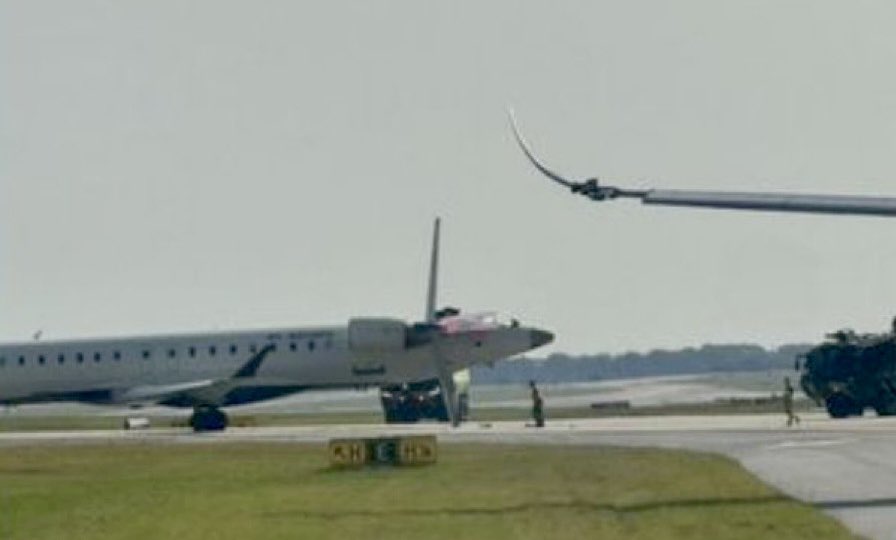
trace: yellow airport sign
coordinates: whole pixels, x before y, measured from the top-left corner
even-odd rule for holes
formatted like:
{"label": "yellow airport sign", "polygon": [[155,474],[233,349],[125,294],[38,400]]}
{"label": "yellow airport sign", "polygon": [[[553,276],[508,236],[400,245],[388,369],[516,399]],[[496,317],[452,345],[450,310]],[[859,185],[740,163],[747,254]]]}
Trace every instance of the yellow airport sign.
{"label": "yellow airport sign", "polygon": [[329,457],[331,466],[342,467],[363,466],[367,461],[367,445],[363,439],[336,439],[329,442]]}
{"label": "yellow airport sign", "polygon": [[418,436],[371,438],[334,439],[329,442],[328,451],[330,464],[334,467],[360,467],[366,465],[420,465],[436,463],[437,454],[437,444],[436,437],[431,435]]}
{"label": "yellow airport sign", "polygon": [[403,437],[399,439],[398,458],[399,463],[408,465],[427,464],[436,463],[437,451],[436,437],[431,435],[427,436],[413,436]]}

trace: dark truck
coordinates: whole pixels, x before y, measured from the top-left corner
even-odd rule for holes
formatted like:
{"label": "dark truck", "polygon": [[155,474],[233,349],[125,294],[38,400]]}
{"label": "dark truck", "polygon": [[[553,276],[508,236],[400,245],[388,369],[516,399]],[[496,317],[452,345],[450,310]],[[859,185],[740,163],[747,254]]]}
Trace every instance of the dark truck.
{"label": "dark truck", "polygon": [[[380,387],[380,396],[386,423],[412,423],[425,420],[449,421],[448,414],[441,394],[442,390],[437,380],[433,379],[429,381]],[[469,370],[463,370],[454,374],[460,418],[461,421],[467,421],[469,414],[469,400],[470,374]]]}
{"label": "dark truck", "polygon": [[819,405],[824,406],[832,418],[845,418],[851,416],[861,416],[866,408],[871,408],[880,416],[896,415],[896,333],[876,334],[858,334],[847,328],[827,335],[827,340],[799,357],[797,361],[802,366],[800,384],[807,395]]}

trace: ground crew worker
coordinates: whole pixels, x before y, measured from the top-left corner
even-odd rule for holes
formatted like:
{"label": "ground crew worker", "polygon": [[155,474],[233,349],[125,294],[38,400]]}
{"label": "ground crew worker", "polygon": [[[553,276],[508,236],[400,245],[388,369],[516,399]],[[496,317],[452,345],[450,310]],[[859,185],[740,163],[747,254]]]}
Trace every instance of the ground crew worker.
{"label": "ground crew worker", "polygon": [[789,377],[784,377],[784,386],[783,403],[786,415],[787,415],[787,426],[791,427],[794,423],[799,424],[801,419],[795,414],[793,409],[794,403],[794,389],[790,381]]}
{"label": "ground crew worker", "polygon": [[536,428],[537,427],[544,427],[545,418],[544,420],[543,400],[537,388],[534,380],[530,380],[530,384],[532,401],[532,413]]}

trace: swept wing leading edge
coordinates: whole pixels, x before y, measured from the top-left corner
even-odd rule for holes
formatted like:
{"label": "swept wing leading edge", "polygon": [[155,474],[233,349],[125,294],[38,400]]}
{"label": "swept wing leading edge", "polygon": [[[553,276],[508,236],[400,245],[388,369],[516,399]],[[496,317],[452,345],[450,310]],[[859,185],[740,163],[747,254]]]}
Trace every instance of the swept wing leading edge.
{"label": "swept wing leading edge", "polygon": [[618,198],[639,198],[643,204],[748,210],[884,216],[896,216],[896,197],[857,196],[754,192],[726,192],[687,190],[663,190],[659,189],[631,190],[602,185],[594,178],[579,182],[569,180],[547,168],[534,154],[521,136],[511,111],[510,121],[517,142],[529,161],[543,174],[552,180],[570,189],[573,193],[580,194],[596,201],[601,201]]}
{"label": "swept wing leading edge", "polygon": [[183,401],[212,404],[217,404],[221,402],[227,393],[245,384],[251,386],[255,377],[265,358],[273,349],[274,345],[268,345],[250,357],[234,374],[229,377],[218,379],[197,380],[165,385],[144,385],[126,389],[116,395],[116,400],[125,403]]}

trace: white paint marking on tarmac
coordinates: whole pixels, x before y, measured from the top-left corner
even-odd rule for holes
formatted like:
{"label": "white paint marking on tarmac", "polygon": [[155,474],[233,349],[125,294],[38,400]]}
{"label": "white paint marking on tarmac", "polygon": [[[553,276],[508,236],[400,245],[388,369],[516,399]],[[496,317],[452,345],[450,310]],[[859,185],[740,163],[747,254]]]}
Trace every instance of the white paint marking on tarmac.
{"label": "white paint marking on tarmac", "polygon": [[826,440],[804,441],[785,441],[781,443],[769,446],[768,448],[774,449],[775,448],[799,448],[824,447],[840,445],[849,442],[845,439],[838,439],[834,440]]}

